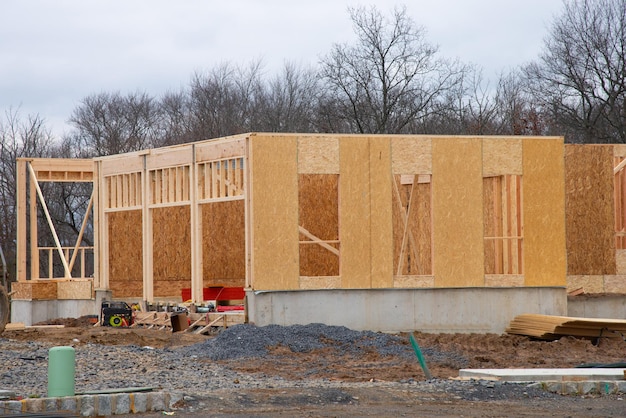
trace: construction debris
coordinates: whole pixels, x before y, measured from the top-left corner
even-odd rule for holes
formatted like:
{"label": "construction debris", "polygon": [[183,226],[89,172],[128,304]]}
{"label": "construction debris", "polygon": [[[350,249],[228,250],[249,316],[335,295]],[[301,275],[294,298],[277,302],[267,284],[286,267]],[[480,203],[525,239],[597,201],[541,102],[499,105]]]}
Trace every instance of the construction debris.
{"label": "construction debris", "polygon": [[626,320],[597,318],[587,318],[556,316],[536,314],[523,314],[515,317],[510,323],[506,331],[508,333],[528,336],[545,340],[555,340],[565,336],[570,336],[586,338],[598,338],[602,337],[615,338],[623,338],[626,334]]}

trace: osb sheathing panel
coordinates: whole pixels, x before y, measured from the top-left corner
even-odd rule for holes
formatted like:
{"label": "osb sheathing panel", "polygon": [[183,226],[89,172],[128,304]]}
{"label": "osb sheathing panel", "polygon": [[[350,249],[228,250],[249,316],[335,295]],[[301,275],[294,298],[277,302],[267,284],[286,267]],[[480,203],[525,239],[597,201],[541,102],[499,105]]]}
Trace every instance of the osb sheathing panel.
{"label": "osb sheathing panel", "polygon": [[[339,241],[339,230],[338,175],[332,174],[300,174],[298,178],[299,200],[299,225],[311,234],[323,241]],[[339,276],[339,256],[317,244],[313,244],[311,238],[300,233],[300,241],[299,250],[300,276]],[[339,251],[339,245],[335,243],[327,244]]]}
{"label": "osb sheathing panel", "polygon": [[604,284],[604,276],[600,275],[568,275],[566,281],[567,291],[569,292],[577,290],[583,288],[584,293],[593,294],[605,293]]}
{"label": "osb sheathing panel", "polygon": [[393,137],[391,140],[392,154],[392,166],[393,174],[432,174],[432,142],[431,138],[425,137]]}
{"label": "osb sheathing panel", "polygon": [[522,140],[518,138],[513,139],[505,138],[485,138],[483,141],[483,176],[485,177],[510,174],[522,175]]}
{"label": "osb sheathing panel", "polygon": [[339,141],[337,137],[315,136],[298,137],[298,173],[303,174],[339,174]]}
{"label": "osb sheathing panel", "polygon": [[614,157],[626,157],[626,144],[614,144],[610,146],[613,148],[613,153]]}
{"label": "osb sheathing panel", "polygon": [[418,183],[417,175],[411,175],[412,184],[402,184],[402,175],[394,175],[395,186],[392,200],[393,226],[393,271],[396,276],[409,275],[432,275],[432,234],[431,183]]}
{"label": "osb sheathing panel", "polygon": [[622,275],[604,275],[604,291],[608,293],[613,293],[626,294],[626,276]]}
{"label": "osb sheathing panel", "polygon": [[172,206],[152,209],[153,227],[153,269],[154,297],[162,297],[181,296],[181,289],[191,287],[191,269],[190,206]]}
{"label": "osb sheathing panel", "polygon": [[109,287],[114,298],[143,297],[143,286],[142,227],[142,210],[132,210],[107,213],[109,244]]}
{"label": "osb sheathing panel", "polygon": [[526,286],[566,286],[566,268],[564,184],[563,138],[550,139],[546,138],[526,138],[523,143],[523,177],[524,181],[523,200],[524,226],[524,273]]}
{"label": "osb sheathing panel", "polygon": [[486,274],[485,277],[485,287],[524,287],[524,275],[506,274],[501,275],[497,274]]}
{"label": "osb sheathing panel", "polygon": [[379,137],[372,137],[370,141],[369,159],[370,181],[370,202],[371,218],[370,222],[371,260],[371,288],[388,288],[393,287],[393,247],[392,224],[392,191],[391,158],[391,142],[389,138]]}
{"label": "osb sheathing panel", "polygon": [[297,137],[287,136],[255,135],[250,137],[251,193],[251,214],[250,223],[252,230],[252,285],[255,290],[286,290],[299,288],[298,199],[297,155]]}
{"label": "osb sheathing panel", "polygon": [[369,142],[368,137],[344,137],[340,142],[340,210],[341,264],[342,288],[371,288],[371,249],[370,245],[371,241],[370,226],[371,219],[370,200],[370,184],[369,165],[370,161]]}
{"label": "osb sheathing panel", "polygon": [[200,205],[202,220],[202,237],[203,287],[219,286],[232,287],[243,287],[245,283],[245,227],[244,200],[234,200],[230,201],[216,202]]}
{"label": "osb sheathing panel", "polygon": [[467,287],[484,285],[484,269],[482,191],[482,155],[481,138],[433,138],[433,169],[432,184],[434,220],[433,234],[434,238],[434,265],[435,287]]}
{"label": "osb sheathing panel", "polygon": [[565,189],[567,265],[567,275],[589,275],[616,274],[614,218],[613,161],[613,146],[589,145],[565,145]]}
{"label": "osb sheathing panel", "polygon": [[93,294],[93,280],[72,280],[70,281],[59,281],[57,284],[57,299],[92,299],[94,295]]}
{"label": "osb sheathing panel", "polygon": [[433,276],[394,276],[393,288],[430,288],[434,287],[435,281]]}
{"label": "osb sheathing panel", "polygon": [[310,290],[317,289],[336,289],[341,288],[341,278],[337,276],[313,277],[301,276],[299,279],[300,285],[300,289],[306,289]]}
{"label": "osb sheathing panel", "polygon": [[27,282],[13,282],[11,285],[11,289],[12,293],[11,298],[15,300],[50,300],[57,299],[57,281],[29,281]]}
{"label": "osb sheathing panel", "polygon": [[626,250],[616,250],[616,267],[617,273],[615,274],[626,275]]}

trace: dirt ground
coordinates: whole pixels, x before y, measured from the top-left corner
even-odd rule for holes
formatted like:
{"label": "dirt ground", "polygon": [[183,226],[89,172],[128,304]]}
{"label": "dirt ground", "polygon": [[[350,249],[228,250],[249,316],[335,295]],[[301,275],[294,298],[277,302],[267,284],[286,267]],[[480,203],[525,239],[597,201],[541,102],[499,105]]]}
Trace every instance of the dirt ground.
{"label": "dirt ground", "polygon": [[[275,415],[326,416],[412,416],[416,415],[427,416],[623,416],[626,412],[626,403],[622,395],[575,397],[560,396],[543,399],[497,399],[486,402],[439,394],[420,394],[394,387],[387,389],[350,388],[337,401],[322,405],[311,401],[317,396],[312,388],[248,389],[244,391],[216,393],[223,408],[218,412],[231,416],[266,416]],[[486,334],[431,334],[415,333],[416,339],[424,352],[428,366],[434,378],[443,379],[458,377],[459,368],[551,368],[574,367],[584,363],[617,363],[626,361],[626,341],[616,338],[595,341],[566,337],[556,341],[538,341],[523,336]],[[351,383],[366,382],[399,382],[426,381],[425,376],[416,360],[392,356],[382,356],[375,351],[348,352],[328,347],[304,353],[295,353],[284,346],[271,347],[269,356],[241,361],[230,360],[221,362],[234,370],[261,376],[279,376],[295,382],[306,379],[326,379],[330,381]],[[4,331],[2,338],[26,341],[43,341],[63,345],[70,341],[75,345],[90,343],[109,345],[134,345],[160,348],[185,346],[204,341],[209,337],[192,333],[163,331],[148,329],[125,329],[93,326],[82,321],[59,320],[65,328],[31,328],[20,331]],[[429,358],[429,351],[442,351],[459,354],[442,359]],[[196,415],[192,413],[185,415],[200,416],[207,415],[205,411]]]}

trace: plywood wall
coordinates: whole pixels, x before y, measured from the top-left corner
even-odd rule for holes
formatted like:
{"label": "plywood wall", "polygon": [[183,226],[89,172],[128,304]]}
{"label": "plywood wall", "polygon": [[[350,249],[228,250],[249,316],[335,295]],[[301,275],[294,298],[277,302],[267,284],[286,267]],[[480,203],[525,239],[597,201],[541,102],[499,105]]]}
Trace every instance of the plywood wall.
{"label": "plywood wall", "polygon": [[161,207],[152,209],[153,213],[153,269],[154,297],[169,297],[173,296],[180,297],[182,288],[189,288],[191,284],[191,263],[190,210],[189,206],[173,206],[169,207]]}
{"label": "plywood wall", "polygon": [[339,230],[338,174],[301,174],[298,176],[300,241],[299,250],[300,276],[339,276]]}
{"label": "plywood wall", "polygon": [[550,140],[542,138],[526,138],[523,142],[523,169],[524,193],[523,200],[524,222],[524,277],[526,286],[564,286],[566,282],[565,212],[564,179],[564,167],[563,144],[562,140]]}
{"label": "plywood wall", "polygon": [[108,222],[109,250],[109,285],[113,298],[141,298],[143,294],[143,262],[142,247],[143,243],[142,228],[142,210],[125,211],[113,212],[106,214]]}
{"label": "plywood wall", "polygon": [[568,275],[611,275],[616,274],[614,221],[613,158],[613,147],[600,145],[565,145],[566,219],[567,271]]}
{"label": "plywood wall", "polygon": [[[254,290],[286,290],[328,288],[469,287],[510,283],[543,286],[559,286],[565,283],[565,245],[563,139],[523,138],[350,135],[249,134],[245,153],[241,138],[233,138],[236,148],[230,147],[227,138],[217,141],[218,148],[206,143],[174,149],[171,158],[166,149],[150,155],[148,169],[159,170],[158,180],[184,192],[161,193],[169,198],[140,203],[152,214],[153,260],[146,270],[153,273],[154,297],[179,296],[180,288],[190,288],[192,277],[200,277],[202,286],[244,286],[247,275]],[[520,194],[515,194],[515,208],[519,204],[523,213],[523,264],[506,276],[485,268],[485,259],[496,266],[495,248],[485,255],[485,236],[492,232],[484,222],[499,215],[484,206],[494,206],[496,197],[495,178],[513,178],[519,181]],[[135,277],[137,288],[128,292],[141,297],[141,242],[111,245],[111,283],[120,291],[127,291],[112,275],[118,274]],[[107,213],[111,240],[130,231],[141,238],[141,210]],[[233,168],[235,176],[220,175],[220,181],[207,183],[225,165]],[[233,193],[207,193],[217,184],[234,185]],[[198,234],[201,247],[192,252],[191,231]],[[129,267],[115,259],[130,254]],[[192,256],[202,265],[192,270]],[[195,201],[199,211],[191,212]],[[194,289],[201,284],[194,280]]]}
{"label": "plywood wall", "polygon": [[226,201],[201,204],[202,228],[203,287],[209,287],[213,286],[240,287],[245,286],[245,217],[244,210],[245,206],[243,200]]}
{"label": "plywood wall", "polygon": [[298,219],[297,136],[288,136],[254,135],[250,141],[250,183],[251,197],[250,218],[252,249],[252,281],[255,289],[274,290],[298,289],[299,285],[299,242]]}
{"label": "plywood wall", "polygon": [[391,140],[387,137],[376,136],[370,139],[369,163],[370,204],[371,216],[370,224],[371,256],[371,288],[393,288],[393,237],[391,233],[392,229],[392,187],[393,181],[391,163]]}
{"label": "plywood wall", "polygon": [[480,286],[484,285],[483,240],[482,143],[480,138],[438,138],[433,141],[433,170],[432,181],[434,229],[434,263],[435,285],[439,287],[463,287]]}
{"label": "plywood wall", "polygon": [[342,245],[341,256],[341,283],[343,288],[371,288],[371,234],[370,177],[369,169],[370,151],[369,141],[362,137],[345,137],[340,141],[340,218],[339,222]]}

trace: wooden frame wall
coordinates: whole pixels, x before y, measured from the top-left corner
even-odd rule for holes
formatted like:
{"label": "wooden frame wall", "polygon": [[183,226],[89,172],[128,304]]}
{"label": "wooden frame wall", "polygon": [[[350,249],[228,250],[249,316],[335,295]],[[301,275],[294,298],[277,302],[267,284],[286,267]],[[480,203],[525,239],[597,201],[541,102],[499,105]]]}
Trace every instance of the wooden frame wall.
{"label": "wooden frame wall", "polygon": [[[230,276],[223,279],[243,287],[246,281],[245,272],[247,240],[244,226],[246,213],[243,209],[246,196],[247,157],[245,137],[234,137],[227,139],[215,140],[95,159],[98,174],[100,207],[98,211],[99,231],[99,276],[104,287],[116,290],[115,298],[140,298],[151,302],[159,298],[172,299],[180,297],[182,288],[191,288],[193,301],[202,301],[203,288],[217,280],[207,268],[216,267],[215,251],[211,252],[210,245],[221,254],[221,261],[230,254],[223,247],[225,240],[211,241],[214,219],[226,220],[230,211],[235,219],[227,226],[221,225],[219,232],[224,232],[223,228],[236,228],[237,239],[229,241],[238,248],[236,262],[243,266],[229,271]],[[130,233],[123,236],[112,236],[113,231],[125,229]],[[130,255],[123,260],[118,259],[123,254]],[[206,268],[203,261],[206,257]]]}
{"label": "wooden frame wall", "polygon": [[[93,160],[81,159],[64,159],[18,158],[16,162],[17,176],[17,205],[16,209],[17,227],[17,252],[16,256],[17,272],[17,282],[12,284],[13,299],[55,299],[92,298],[92,281],[85,269],[85,251],[93,251],[93,247],[81,245],[83,233],[91,220],[89,215],[93,203],[94,189],[75,244],[71,247],[63,247],[58,239],[55,227],[48,212],[47,205],[40,188],[40,183],[48,182],[75,183],[94,183]],[[55,247],[42,247],[38,245],[38,202],[46,216],[50,230],[56,243]],[[40,256],[42,252],[48,257],[48,273],[42,277],[40,270]],[[52,266],[55,258],[61,261],[65,273],[61,276],[55,276]],[[27,248],[27,242],[30,242],[30,255]],[[28,277],[27,267],[31,269]],[[71,274],[75,270],[79,274]],[[75,269],[76,264],[81,267]]]}

